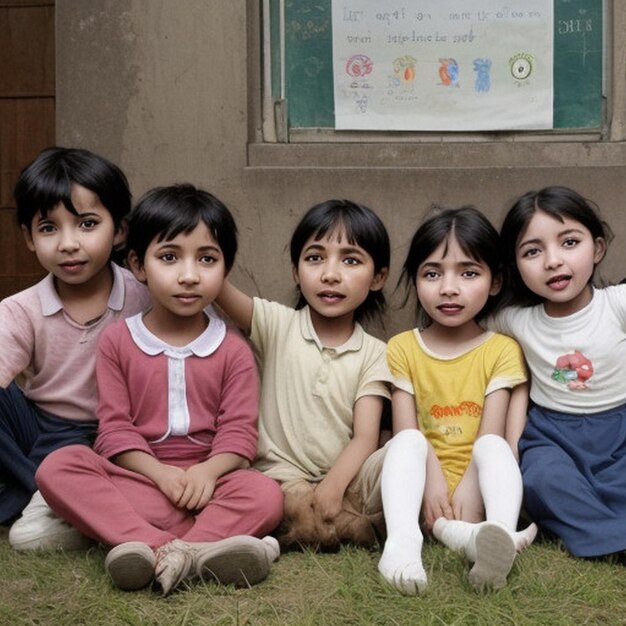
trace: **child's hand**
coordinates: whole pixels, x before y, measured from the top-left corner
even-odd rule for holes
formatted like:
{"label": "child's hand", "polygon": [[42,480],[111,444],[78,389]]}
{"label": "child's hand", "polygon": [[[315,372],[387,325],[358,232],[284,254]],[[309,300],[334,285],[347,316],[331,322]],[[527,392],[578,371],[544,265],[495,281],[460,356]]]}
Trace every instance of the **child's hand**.
{"label": "child's hand", "polygon": [[433,472],[431,476],[427,476],[422,505],[422,511],[426,528],[431,531],[435,521],[440,517],[444,517],[448,519],[453,519],[453,511],[450,502],[447,482],[443,473],[437,473]]}
{"label": "child's hand", "polygon": [[187,478],[185,470],[181,468],[164,464],[161,464],[156,475],[152,478],[161,492],[165,494],[168,499],[174,504],[178,506],[178,502],[183,494],[187,484]]}
{"label": "child's hand", "polygon": [[216,481],[216,477],[210,472],[208,472],[206,467],[201,464],[195,464],[186,469],[186,486],[176,506],[192,511],[202,509],[208,504],[214,492]]}
{"label": "child's hand", "polygon": [[331,521],[341,512],[343,500],[343,491],[339,489],[326,478],[315,487],[313,495],[313,507],[317,511],[324,521]]}

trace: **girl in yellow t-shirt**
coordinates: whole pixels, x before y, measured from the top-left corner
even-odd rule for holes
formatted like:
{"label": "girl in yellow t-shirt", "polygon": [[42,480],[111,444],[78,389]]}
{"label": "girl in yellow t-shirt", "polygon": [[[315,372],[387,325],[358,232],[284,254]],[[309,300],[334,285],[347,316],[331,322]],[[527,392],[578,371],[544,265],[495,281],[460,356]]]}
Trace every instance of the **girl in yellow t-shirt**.
{"label": "girl in yellow t-shirt", "polygon": [[532,541],[538,529],[533,525],[521,533],[516,530],[522,496],[522,483],[516,457],[504,438],[508,413],[512,431],[524,420],[527,389],[523,356],[517,343],[508,337],[483,330],[478,321],[491,310],[501,285],[501,256],[497,232],[483,214],[473,207],[437,211],[420,226],[413,237],[401,278],[416,290],[421,326],[395,336],[388,343],[387,359],[394,381],[392,398],[394,437],[389,444],[382,472],[382,496],[388,536],[378,568],[384,578],[404,594],[424,590],[428,581],[421,561],[422,535],[419,520],[421,510],[424,526],[448,547],[463,553],[473,565],[468,578],[476,589],[503,587],[517,552]]}

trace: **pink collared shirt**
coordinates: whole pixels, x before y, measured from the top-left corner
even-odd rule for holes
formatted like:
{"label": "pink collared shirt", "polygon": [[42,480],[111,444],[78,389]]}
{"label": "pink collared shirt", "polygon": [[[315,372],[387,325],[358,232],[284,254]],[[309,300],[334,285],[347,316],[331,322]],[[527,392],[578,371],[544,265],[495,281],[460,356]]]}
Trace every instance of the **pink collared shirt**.
{"label": "pink collared shirt", "polygon": [[95,421],[97,403],[95,377],[96,345],[101,333],[112,322],[135,314],[148,307],[151,300],[145,286],[138,282],[129,271],[111,263],[114,279],[107,309],[101,318],[89,325],[79,324],[67,315],[54,285],[53,276],[49,275],[34,286],[5,299],[0,304],[0,387],[5,388],[22,372],[24,381],[22,388],[25,396],[42,409],[57,416],[76,421]]}

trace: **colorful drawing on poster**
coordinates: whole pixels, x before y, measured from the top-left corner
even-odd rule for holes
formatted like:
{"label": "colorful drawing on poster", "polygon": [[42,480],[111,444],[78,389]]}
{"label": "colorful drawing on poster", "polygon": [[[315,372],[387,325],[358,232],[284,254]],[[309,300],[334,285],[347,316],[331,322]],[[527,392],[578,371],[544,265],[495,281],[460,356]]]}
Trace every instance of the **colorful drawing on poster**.
{"label": "colorful drawing on poster", "polygon": [[527,53],[518,53],[512,57],[509,61],[511,73],[515,79],[520,81],[529,78],[533,71],[534,57]]}
{"label": "colorful drawing on poster", "polygon": [[451,87],[459,87],[459,66],[456,60],[452,58],[440,58],[439,61],[440,65],[439,70],[439,76],[443,85]]}
{"label": "colorful drawing on poster", "polygon": [[409,55],[396,58],[393,62],[393,71],[400,84],[404,84],[405,86],[411,83],[415,80],[416,72],[415,67],[417,60],[413,57]]}
{"label": "colorful drawing on poster", "polygon": [[355,54],[349,58],[346,64],[345,70],[347,74],[354,78],[362,78],[367,76],[373,71],[373,62],[369,56],[362,54]]}
{"label": "colorful drawing on poster", "polygon": [[478,58],[473,60],[473,68],[476,74],[474,88],[477,93],[485,92],[489,92],[491,85],[490,70],[493,62],[487,58]]}

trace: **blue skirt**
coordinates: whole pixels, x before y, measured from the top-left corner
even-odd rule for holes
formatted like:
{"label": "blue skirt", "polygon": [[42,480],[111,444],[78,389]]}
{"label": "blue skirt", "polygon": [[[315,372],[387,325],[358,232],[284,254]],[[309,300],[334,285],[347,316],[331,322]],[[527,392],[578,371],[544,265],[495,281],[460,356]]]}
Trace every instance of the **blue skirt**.
{"label": "blue skirt", "polygon": [[589,415],[572,415],[532,406],[529,412],[527,423],[519,443],[522,476],[524,485],[524,507],[537,524],[558,536],[574,556],[593,557],[626,550],[626,404],[608,411]]}

